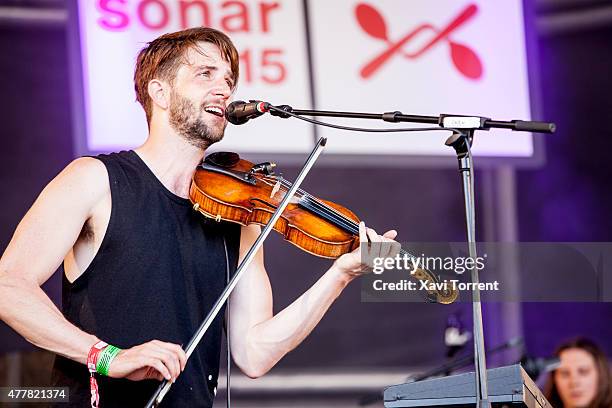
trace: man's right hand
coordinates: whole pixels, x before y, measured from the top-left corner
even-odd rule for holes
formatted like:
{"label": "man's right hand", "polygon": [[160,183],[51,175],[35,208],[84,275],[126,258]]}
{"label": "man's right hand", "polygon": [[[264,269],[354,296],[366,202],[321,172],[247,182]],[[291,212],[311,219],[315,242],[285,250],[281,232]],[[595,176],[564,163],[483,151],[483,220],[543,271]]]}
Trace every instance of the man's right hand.
{"label": "man's right hand", "polygon": [[179,345],[157,340],[152,341],[127,349],[121,351],[112,361],[109,368],[109,377],[118,378],[126,378],[134,381],[138,381],[148,379],[166,380],[174,382],[184,369],[186,364],[187,358],[185,353]]}

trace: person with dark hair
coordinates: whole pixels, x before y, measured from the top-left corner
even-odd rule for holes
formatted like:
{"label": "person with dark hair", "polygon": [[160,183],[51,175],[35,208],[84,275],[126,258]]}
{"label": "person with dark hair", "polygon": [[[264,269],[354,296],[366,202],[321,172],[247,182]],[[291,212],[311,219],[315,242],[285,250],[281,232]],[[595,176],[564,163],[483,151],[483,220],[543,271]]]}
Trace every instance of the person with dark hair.
{"label": "person with dark hair", "polygon": [[[226,34],[211,28],[201,27],[163,35],[148,44],[138,55],[134,78],[136,97],[145,110],[149,133],[143,145],[133,150],[76,159],[48,184],[22,220],[0,261],[0,318],[34,345],[57,353],[53,374],[53,385],[69,387],[69,404],[59,403],[59,407],[96,405],[106,408],[144,406],[163,379],[176,382],[164,400],[163,407],[212,407],[219,369],[223,312],[212,324],[188,363],[181,345],[186,344],[223,291],[228,270],[234,270],[260,234],[260,225],[243,226],[204,219],[187,199],[192,178],[208,147],[222,139],[227,123],[224,113],[238,81],[238,52]],[[260,377],[307,337],[349,282],[369,271],[359,248],[338,258],[310,289],[279,313],[274,314],[272,292],[261,249],[230,297],[229,340],[234,362],[248,377]],[[384,256],[391,246],[397,248],[393,229],[380,236],[360,222],[359,241],[370,242],[364,259]],[[61,264],[64,270],[61,312],[40,287]]]}
{"label": "person with dark hair", "polygon": [[612,379],[607,358],[603,351],[593,342],[585,338],[578,338],[564,343],[556,350],[555,354],[560,360],[560,366],[550,374],[545,387],[545,395],[554,408],[612,408]]}

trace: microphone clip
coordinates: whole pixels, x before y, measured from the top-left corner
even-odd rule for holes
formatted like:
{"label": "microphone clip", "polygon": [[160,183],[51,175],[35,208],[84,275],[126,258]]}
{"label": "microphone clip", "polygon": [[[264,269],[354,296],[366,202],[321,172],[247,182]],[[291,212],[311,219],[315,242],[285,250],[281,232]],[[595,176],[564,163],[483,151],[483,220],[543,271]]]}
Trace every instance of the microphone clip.
{"label": "microphone clip", "polygon": [[274,109],[270,109],[269,111],[270,115],[275,116],[282,118],[286,118],[284,119],[291,117],[286,112],[292,113],[293,109],[291,106],[287,105],[277,105],[279,106],[274,106]]}

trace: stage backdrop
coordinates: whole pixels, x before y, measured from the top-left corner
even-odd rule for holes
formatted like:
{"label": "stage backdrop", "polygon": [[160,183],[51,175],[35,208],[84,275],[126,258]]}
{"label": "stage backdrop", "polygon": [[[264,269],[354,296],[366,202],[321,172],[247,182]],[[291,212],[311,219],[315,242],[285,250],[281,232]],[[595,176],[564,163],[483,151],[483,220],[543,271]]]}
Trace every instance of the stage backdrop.
{"label": "stage backdrop", "polygon": [[[132,76],[137,53],[148,42],[162,34],[194,26],[211,26],[227,32],[237,44],[241,58],[241,75],[235,99],[259,99],[300,108],[380,112],[400,110],[405,113],[436,115],[441,113],[476,114],[504,120],[533,118],[529,70],[524,7],[521,0],[501,2],[454,0],[425,1],[382,0],[368,3],[360,0],[221,1],[217,0],[74,0],[72,18],[74,38],[73,60],[75,84],[76,110],[76,151],[81,154],[135,147],[146,138],[147,128],[143,111],[135,100]],[[319,127],[319,134],[329,137],[327,152],[331,157],[396,156],[448,156],[455,153],[443,143],[449,132],[406,134],[364,134]],[[245,153],[304,154],[312,148],[315,138],[313,126],[303,122],[265,116],[240,127],[229,126],[225,139],[216,149],[236,150]],[[536,156],[532,134],[497,131],[484,132],[475,144],[474,153],[481,156],[519,158],[522,162]],[[358,126],[387,127],[399,125],[352,120],[336,122]]]}

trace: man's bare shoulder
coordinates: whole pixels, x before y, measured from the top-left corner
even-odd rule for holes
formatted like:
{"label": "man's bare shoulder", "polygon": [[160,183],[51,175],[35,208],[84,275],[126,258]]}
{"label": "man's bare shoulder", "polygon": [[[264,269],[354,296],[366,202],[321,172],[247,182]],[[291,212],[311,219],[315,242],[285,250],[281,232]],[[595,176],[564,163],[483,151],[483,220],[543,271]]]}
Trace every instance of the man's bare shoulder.
{"label": "man's bare shoulder", "polygon": [[94,183],[96,182],[103,183],[108,181],[108,174],[105,165],[99,160],[93,157],[80,157],[75,159],[66,166],[60,175],[64,174],[75,178]]}
{"label": "man's bare shoulder", "polygon": [[[101,203],[108,202],[110,190],[106,168],[103,163],[96,159],[88,157],[74,160],[67,166],[45,187],[19,224],[11,240],[0,261],[0,271],[14,274],[22,279],[27,279],[39,285],[45,282],[58,267],[79,236],[85,223],[96,213]],[[31,255],[35,252],[36,256]]]}
{"label": "man's bare shoulder", "polygon": [[91,157],[82,157],[74,160],[65,167],[45,188],[46,192],[54,195],[58,193],[65,195],[65,198],[79,202],[89,204],[88,207],[92,206],[107,194],[110,194],[110,188],[107,170],[104,164],[98,159]]}
{"label": "man's bare shoulder", "polygon": [[56,178],[56,181],[67,183],[77,183],[86,188],[90,186],[92,190],[109,190],[108,173],[106,167],[100,160],[92,157],[81,157],[76,159],[75,159],[64,168]]}

